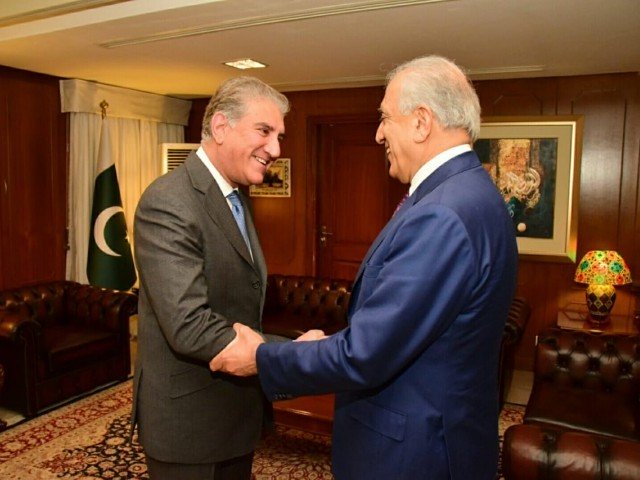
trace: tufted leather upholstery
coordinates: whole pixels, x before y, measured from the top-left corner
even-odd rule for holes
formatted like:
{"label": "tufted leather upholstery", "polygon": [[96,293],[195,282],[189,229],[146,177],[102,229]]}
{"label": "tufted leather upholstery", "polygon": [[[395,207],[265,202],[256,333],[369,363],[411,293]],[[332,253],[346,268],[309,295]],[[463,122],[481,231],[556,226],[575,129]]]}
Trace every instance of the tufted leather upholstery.
{"label": "tufted leather upholstery", "polygon": [[6,372],[5,388],[0,400],[4,406],[20,411],[27,416],[35,415],[47,407],[111,381],[126,379],[130,372],[129,329],[129,317],[137,312],[137,297],[130,293],[103,289],[68,281],[57,281],[0,292],[0,363],[4,364]]}
{"label": "tufted leather upholstery", "polygon": [[346,327],[346,321],[351,293],[351,282],[344,280],[335,280],[301,276],[290,276],[273,274],[268,276],[265,304],[262,323],[263,329],[266,333],[279,335],[294,339],[309,329],[321,329],[327,334],[332,334]]}
{"label": "tufted leather upholstery", "polygon": [[627,439],[640,441],[640,337],[623,335],[601,335],[584,332],[553,329],[540,334],[536,351],[533,389],[525,414],[525,422],[542,424]]}
{"label": "tufted leather upholstery", "polygon": [[565,431],[561,429],[544,427],[539,425],[525,424],[509,427],[505,433],[503,453],[503,470],[505,480],[555,480],[565,479],[580,480],[585,479],[636,480],[640,479],[640,443],[574,431]]}
{"label": "tufted leather upholstery", "polygon": [[[281,275],[273,274],[268,277],[266,296],[262,324],[264,332],[294,339],[309,329],[321,329],[327,334],[332,334],[346,327],[349,301],[351,296],[351,282],[347,280],[323,279],[314,277]],[[498,383],[500,388],[500,406],[502,404],[512,378],[514,351],[520,341],[530,314],[530,307],[525,298],[517,297],[513,301],[507,319],[502,342]]]}
{"label": "tufted leather upholstery", "polygon": [[510,427],[504,435],[504,472],[506,480],[551,479],[640,479],[640,336],[610,335],[555,329],[549,329],[539,335],[535,359],[533,388],[524,416],[524,424]]}

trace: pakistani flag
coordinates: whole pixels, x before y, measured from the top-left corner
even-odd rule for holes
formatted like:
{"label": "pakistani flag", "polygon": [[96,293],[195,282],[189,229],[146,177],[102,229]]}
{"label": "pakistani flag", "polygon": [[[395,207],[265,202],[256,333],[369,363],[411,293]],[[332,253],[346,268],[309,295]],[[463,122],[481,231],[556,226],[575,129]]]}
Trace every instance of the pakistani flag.
{"label": "pakistani flag", "polygon": [[136,280],[136,275],[132,257],[131,249],[127,236],[127,228],[118,183],[115,165],[111,155],[111,150],[108,121],[105,117],[103,121],[98,156],[98,170],[95,182],[88,255],[87,274],[90,283],[100,287],[123,290],[131,289]]}

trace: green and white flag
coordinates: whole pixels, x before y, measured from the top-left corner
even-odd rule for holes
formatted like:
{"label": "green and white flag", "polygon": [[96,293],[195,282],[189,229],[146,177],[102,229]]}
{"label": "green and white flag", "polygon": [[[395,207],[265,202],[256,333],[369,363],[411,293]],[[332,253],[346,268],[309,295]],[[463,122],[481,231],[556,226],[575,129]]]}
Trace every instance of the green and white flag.
{"label": "green and white flag", "polygon": [[123,290],[129,290],[136,282],[136,275],[130,245],[128,240],[126,223],[119,188],[115,165],[111,152],[108,120],[104,118],[102,124],[98,158],[98,167],[95,182],[88,253],[87,274],[90,283],[100,287]]}

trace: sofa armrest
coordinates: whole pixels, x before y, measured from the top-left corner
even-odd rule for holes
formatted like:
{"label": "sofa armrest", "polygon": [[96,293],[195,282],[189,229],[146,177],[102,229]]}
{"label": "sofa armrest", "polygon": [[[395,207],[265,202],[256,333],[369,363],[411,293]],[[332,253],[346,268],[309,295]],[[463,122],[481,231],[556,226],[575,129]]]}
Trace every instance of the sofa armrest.
{"label": "sofa armrest", "polygon": [[27,308],[23,306],[21,308],[9,309],[0,309],[0,338],[10,341],[15,341],[18,336],[30,336],[35,335],[40,332],[40,324],[31,317]]}
{"label": "sofa armrest", "polygon": [[530,315],[531,309],[527,301],[524,297],[515,297],[510,306],[503,331],[500,351],[498,379],[499,393],[499,405],[501,409],[505,401],[511,384],[513,375],[515,350],[522,337]]}
{"label": "sofa armrest", "polygon": [[126,327],[127,333],[129,317],[137,313],[137,296],[130,292],[106,289],[89,285],[73,284],[68,287],[65,300],[67,313],[75,322],[95,325],[99,324],[113,331],[121,331]]}
{"label": "sofa armrest", "polygon": [[508,315],[503,334],[503,340],[507,346],[514,345],[518,343],[522,336],[531,313],[531,309],[527,301],[524,297],[515,297],[513,300],[509,309]]}
{"label": "sofa armrest", "polygon": [[640,478],[640,443],[631,441],[609,438],[586,433],[545,428],[535,425],[522,424],[509,427],[504,436],[502,468],[505,480],[538,480],[562,478],[608,478],[620,480],[635,480]]}

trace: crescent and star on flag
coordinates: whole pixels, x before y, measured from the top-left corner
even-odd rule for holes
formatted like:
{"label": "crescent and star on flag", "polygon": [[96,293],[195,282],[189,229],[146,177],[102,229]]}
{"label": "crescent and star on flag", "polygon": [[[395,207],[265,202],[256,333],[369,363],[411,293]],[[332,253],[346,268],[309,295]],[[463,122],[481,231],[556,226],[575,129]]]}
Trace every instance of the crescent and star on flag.
{"label": "crescent and star on flag", "polygon": [[105,99],[99,105],[102,111],[102,120],[101,133],[98,151],[98,166],[95,181],[92,214],[92,225],[90,234],[87,267],[87,275],[91,284],[106,288],[126,290],[135,285],[136,275],[118,183],[115,163],[112,157],[108,122],[106,118],[106,110],[109,106]]}

